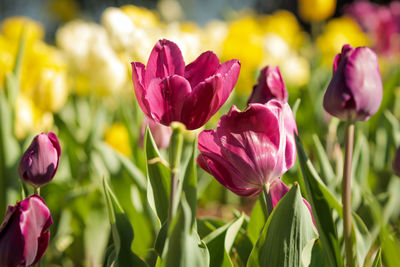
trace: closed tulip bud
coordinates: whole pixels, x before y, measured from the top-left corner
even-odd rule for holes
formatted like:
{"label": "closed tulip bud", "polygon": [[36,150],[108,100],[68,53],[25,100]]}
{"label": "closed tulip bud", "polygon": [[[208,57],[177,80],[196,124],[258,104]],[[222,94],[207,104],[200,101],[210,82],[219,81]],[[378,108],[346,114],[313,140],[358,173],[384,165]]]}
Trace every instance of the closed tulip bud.
{"label": "closed tulip bud", "polygon": [[258,80],[258,84],[253,87],[252,93],[247,103],[265,103],[272,99],[277,99],[282,101],[287,102],[288,96],[287,90],[278,67],[273,68],[269,66],[267,66],[261,70]]}
{"label": "closed tulip bud", "polygon": [[18,171],[20,176],[23,181],[30,184],[35,187],[39,187],[46,184],[52,180],[58,168],[60,153],[61,155],[61,149],[57,137],[53,132],[47,133],[42,133],[36,136],[24,154],[20,162]]}
{"label": "closed tulip bud", "polygon": [[167,40],[159,40],[152,51],[147,66],[139,62],[132,62],[132,76],[136,97],[140,106],[147,117],[161,124],[168,126],[174,121],[183,123],[187,129],[192,130],[199,128],[205,124],[218,110],[227,100],[237,81],[240,69],[240,64],[238,60],[231,60],[221,64],[218,58],[213,52],[209,51],[202,53],[195,61],[190,64],[185,66],[181,51],[175,43]]}
{"label": "closed tulip bud", "polygon": [[324,96],[323,105],[325,110],[331,115],[343,120],[364,121],[377,112],[381,103],[383,91],[382,83],[377,56],[369,47],[362,47],[354,48],[349,45],[344,45],[341,53],[335,57],[333,65],[333,76]]}
{"label": "closed tulip bud", "polygon": [[19,202],[14,206],[9,206],[4,219],[0,227],[0,266],[8,267],[23,266],[31,266],[35,264],[41,259],[47,248],[50,236],[49,228],[53,223],[50,212],[44,201],[40,196],[34,195]]}

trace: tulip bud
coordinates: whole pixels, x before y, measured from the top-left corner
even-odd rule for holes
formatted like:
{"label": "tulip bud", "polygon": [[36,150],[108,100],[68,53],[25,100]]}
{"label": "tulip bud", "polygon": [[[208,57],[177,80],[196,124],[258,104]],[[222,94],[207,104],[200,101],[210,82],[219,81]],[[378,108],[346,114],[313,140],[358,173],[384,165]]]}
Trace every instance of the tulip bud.
{"label": "tulip bud", "polygon": [[252,93],[247,103],[266,103],[272,99],[277,99],[281,101],[287,102],[288,96],[287,90],[281,75],[278,67],[273,68],[269,66],[267,66],[261,70],[257,85],[254,86]]}
{"label": "tulip bud", "polygon": [[39,187],[46,184],[52,180],[58,168],[60,153],[61,155],[61,149],[57,137],[53,132],[47,133],[42,133],[36,136],[24,154],[20,162],[18,171],[20,176],[23,181],[30,184],[35,187]]}
{"label": "tulip bud", "polygon": [[48,208],[43,200],[40,196],[34,195],[19,202],[14,206],[9,206],[4,219],[0,227],[0,266],[31,266],[37,263],[46,251],[50,236],[49,228],[53,222]]}
{"label": "tulip bud", "polygon": [[333,15],[335,11],[336,5],[336,0],[298,0],[298,9],[300,17],[305,21],[310,22],[319,21],[323,21],[327,19]]}
{"label": "tulip bud", "polygon": [[377,56],[369,47],[362,47],[354,48],[349,45],[344,45],[342,49],[342,53],[337,55],[334,60],[333,67],[333,76],[324,96],[323,105],[325,110],[330,114],[343,120],[347,120],[364,121],[377,112],[381,103],[383,91]]}

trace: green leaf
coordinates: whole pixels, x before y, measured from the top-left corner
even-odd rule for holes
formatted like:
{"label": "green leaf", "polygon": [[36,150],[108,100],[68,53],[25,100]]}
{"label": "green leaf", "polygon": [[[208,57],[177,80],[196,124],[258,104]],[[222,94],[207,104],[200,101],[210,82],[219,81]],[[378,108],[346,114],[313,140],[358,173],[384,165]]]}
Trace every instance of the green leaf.
{"label": "green leaf", "polygon": [[382,267],[381,251],[381,249],[379,249],[376,254],[374,261],[372,265],[372,267]]}
{"label": "green leaf", "polygon": [[108,185],[105,179],[103,179],[103,188],[106,200],[106,203],[110,220],[113,240],[113,242],[115,249],[115,257],[113,266],[118,267],[130,266],[147,267],[148,265],[141,259],[135,254],[131,250],[131,245],[133,241],[134,237],[134,233],[131,225],[127,216],[124,212],[122,208],[117,199]]}
{"label": "green leaf", "polygon": [[229,254],[235,239],[238,234],[241,227],[244,221],[244,213],[239,218],[232,222],[226,224],[212,232],[203,239],[206,243],[210,253],[210,267],[234,266],[230,258]]}
{"label": "green leaf", "polygon": [[192,216],[190,207],[183,193],[176,215],[172,221],[169,228],[169,236],[167,248],[169,248],[164,252],[165,256],[165,267],[202,267],[209,266],[210,257],[205,243],[201,241],[196,231],[191,226]]}
{"label": "green leaf", "polygon": [[309,265],[307,266],[312,267],[327,267],[329,266],[327,261],[326,260],[324,251],[319,240],[317,240],[314,244],[312,249],[311,256],[311,261]]}
{"label": "green leaf", "polygon": [[380,239],[382,250],[384,262],[384,265],[390,267],[396,267],[399,265],[400,259],[400,246],[399,246],[397,238],[394,237],[389,231],[386,225],[381,227],[380,235]]}
{"label": "green leaf", "polygon": [[247,266],[249,267],[270,266],[301,266],[303,254],[303,250],[309,242],[318,236],[314,228],[311,215],[302,198],[299,185],[295,184],[290,190],[278,203],[269,217],[265,226],[256,245],[251,253]]}
{"label": "green leaf", "polygon": [[169,202],[170,186],[171,182],[170,177],[170,172],[166,162],[161,156],[159,152],[155,142],[147,126],[145,133],[145,140],[144,145],[146,153],[147,165],[147,175],[149,183],[147,184],[152,186],[150,189],[148,185],[148,199],[150,199],[150,203],[153,202],[155,207],[154,207],[161,224],[167,220],[168,216]]}
{"label": "green leaf", "polygon": [[247,226],[247,233],[249,238],[253,244],[254,245],[255,245],[265,224],[266,220],[265,212],[263,211],[260,200],[258,200],[255,204],[253,208],[251,213],[249,222]]}
{"label": "green leaf", "polygon": [[196,160],[197,140],[196,138],[193,142],[192,151],[189,161],[187,164],[185,172],[183,177],[183,191],[185,194],[187,198],[188,203],[191,209],[192,219],[192,225],[195,223],[197,211],[197,170],[196,165],[197,167]]}
{"label": "green leaf", "polygon": [[338,241],[338,234],[332,216],[332,209],[342,210],[340,205],[323,184],[321,180],[307,156],[305,152],[298,136],[296,136],[296,143],[301,170],[306,186],[307,195],[311,205],[315,221],[319,230],[320,239],[327,259],[331,266],[343,266],[343,260],[340,253],[340,247]]}
{"label": "green leaf", "polygon": [[316,147],[317,154],[321,167],[322,176],[329,185],[332,181],[336,179],[336,176],[330,163],[327,155],[324,148],[316,134],[313,134],[313,138],[315,149]]}

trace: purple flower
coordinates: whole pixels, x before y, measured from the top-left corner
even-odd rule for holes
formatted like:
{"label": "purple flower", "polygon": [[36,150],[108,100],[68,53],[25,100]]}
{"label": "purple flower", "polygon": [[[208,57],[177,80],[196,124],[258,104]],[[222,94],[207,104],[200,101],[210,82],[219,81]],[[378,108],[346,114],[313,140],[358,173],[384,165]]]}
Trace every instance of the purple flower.
{"label": "purple flower", "polygon": [[187,129],[191,130],[199,128],[205,124],[218,110],[226,101],[234,87],[238,78],[240,68],[240,64],[238,60],[231,60],[221,64],[218,58],[213,52],[209,51],[202,54],[193,62],[186,67],[181,52],[176,44],[167,40],[159,40],[152,51],[146,67],[141,62],[132,62],[132,76],[136,97],[140,106],[147,117],[164,125],[169,126],[171,122],[175,121],[183,123]]}
{"label": "purple flower", "polygon": [[330,114],[343,120],[349,120],[364,121],[377,112],[381,103],[383,91],[377,56],[369,47],[362,47],[354,48],[349,45],[344,45],[342,49],[342,53],[337,55],[334,60],[333,67],[333,76],[324,96],[323,105],[325,110]]}
{"label": "purple flower", "polygon": [[30,184],[35,187],[39,187],[46,184],[52,180],[58,168],[61,149],[57,137],[53,132],[47,133],[42,133],[36,136],[22,157],[20,162],[18,171],[20,176],[23,181]]}
{"label": "purple flower", "polygon": [[50,235],[49,228],[53,222],[48,208],[43,200],[40,196],[34,195],[19,202],[14,206],[9,206],[6,213],[5,218],[0,228],[0,266],[10,267],[21,266],[31,266],[37,263],[46,251],[48,244]]}
{"label": "purple flower", "polygon": [[254,87],[251,95],[247,103],[265,103],[272,99],[277,99],[284,102],[287,102],[288,96],[287,90],[278,67],[273,68],[269,66],[265,66],[261,71],[258,79],[258,83]]}
{"label": "purple flower", "polygon": [[290,108],[287,104],[276,100],[271,100],[265,104],[249,104],[248,108],[241,113],[234,105],[227,115],[221,117],[216,130],[204,130],[199,136],[198,147],[201,153],[197,160],[198,164],[217,179],[221,184],[237,194],[243,196],[252,196],[260,193],[264,184],[271,184],[294,165],[296,152],[293,132],[288,132],[288,129],[295,129],[295,122],[285,122],[285,107]]}

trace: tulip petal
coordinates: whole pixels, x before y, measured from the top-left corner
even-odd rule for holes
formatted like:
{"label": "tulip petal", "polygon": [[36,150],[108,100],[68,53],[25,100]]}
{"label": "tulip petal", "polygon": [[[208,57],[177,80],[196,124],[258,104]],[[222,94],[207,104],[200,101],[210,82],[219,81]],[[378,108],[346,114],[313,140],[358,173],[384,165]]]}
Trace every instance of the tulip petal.
{"label": "tulip petal", "polygon": [[270,180],[271,170],[275,169],[278,159],[277,159],[280,141],[280,128],[278,119],[274,113],[265,106],[260,104],[252,104],[245,111],[241,112],[233,105],[229,113],[221,118],[217,130],[217,134],[221,143],[223,156],[239,169],[241,169],[244,176],[250,176],[253,183],[261,186]]}
{"label": "tulip petal", "polygon": [[192,89],[201,82],[207,78],[215,74],[220,65],[218,57],[211,51],[208,51],[203,53],[193,62],[186,66],[185,71],[185,78],[190,82]]}
{"label": "tulip petal", "polygon": [[238,79],[240,71],[241,65],[239,61],[235,59],[232,59],[220,65],[220,66],[217,71],[217,73],[221,74],[222,78],[222,83],[223,85],[220,100],[220,105],[218,109],[225,103],[233,89]]}
{"label": "tulip petal", "polygon": [[176,75],[183,76],[185,71],[185,64],[180,50],[178,46],[174,43],[170,41],[164,39],[157,42],[153,49],[151,53],[146,67],[145,76],[145,86],[148,87],[153,79],[158,78],[162,79],[168,76]]}
{"label": "tulip petal", "polygon": [[216,142],[218,139],[214,130],[207,130],[200,133],[198,141],[198,147],[201,153],[198,157],[197,161],[200,166],[201,167],[215,177],[221,184],[237,194],[243,196],[251,196],[257,194],[261,191],[261,187],[256,184],[251,184],[251,179],[249,182],[246,178],[248,177],[242,171],[225,159],[223,157],[220,150],[220,146]]}
{"label": "tulip petal", "polygon": [[352,93],[358,117],[366,117],[367,120],[371,115],[376,113],[381,103],[382,97],[382,92],[383,92],[378,60],[376,54],[370,49],[366,47],[360,47],[355,49],[353,53],[350,55],[344,68],[344,74],[346,85]]}
{"label": "tulip petal", "polygon": [[[52,220],[49,210],[42,199],[38,196],[34,195],[34,196],[20,202],[21,207],[21,211],[20,222],[21,232],[24,237],[25,243],[24,253],[25,263],[28,266],[33,265],[37,258],[37,254],[44,254],[43,247],[43,238],[46,239],[46,233],[45,237],[41,236],[48,231],[48,227],[52,224]],[[39,241],[42,240],[41,248],[43,250],[39,252]]]}
{"label": "tulip petal", "polygon": [[145,65],[139,62],[133,62],[131,63],[132,67],[132,79],[134,87],[135,95],[139,105],[147,117],[151,117],[149,105],[145,97],[146,94],[144,81],[145,71]]}
{"label": "tulip petal", "polygon": [[181,122],[185,124],[187,129],[190,130],[197,129],[203,125],[216,113],[219,108],[220,102],[220,97],[219,92],[221,92],[222,82],[222,77],[219,75],[215,75],[198,84],[193,90],[191,94],[187,98],[182,109],[182,118]]}
{"label": "tulip petal", "polygon": [[0,228],[0,266],[18,266],[23,264],[24,260],[23,253],[23,249],[18,249],[24,247],[24,240],[22,236],[18,221],[19,217],[19,212],[17,209],[17,207],[9,206],[7,210],[5,218]]}
{"label": "tulip petal", "polygon": [[191,88],[189,83],[184,77],[176,75],[172,75],[163,79],[153,79],[150,83],[145,97],[148,102],[150,106],[152,118],[157,122],[161,123],[167,126],[174,121],[181,121],[181,115],[182,107],[188,95],[191,91]]}

